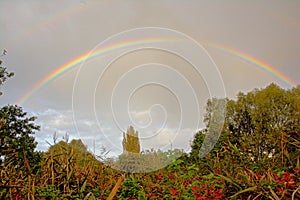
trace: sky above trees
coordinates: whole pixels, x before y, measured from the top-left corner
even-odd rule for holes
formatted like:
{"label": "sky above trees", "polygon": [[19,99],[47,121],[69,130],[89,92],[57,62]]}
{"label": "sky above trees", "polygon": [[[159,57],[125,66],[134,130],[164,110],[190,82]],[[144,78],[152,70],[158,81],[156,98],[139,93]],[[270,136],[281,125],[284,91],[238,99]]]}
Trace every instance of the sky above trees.
{"label": "sky above trees", "polygon": [[[220,73],[227,96],[233,99],[239,91],[248,92],[255,88],[262,88],[273,82],[286,89],[293,87],[288,82],[299,85],[300,21],[300,15],[298,11],[300,5],[299,1],[249,1],[245,2],[177,1],[150,2],[116,1],[97,1],[80,0],[71,2],[67,1],[51,1],[47,2],[33,1],[20,2],[14,1],[0,1],[0,24],[1,28],[0,43],[0,50],[7,49],[7,55],[1,57],[4,66],[15,73],[14,77],[6,82],[0,101],[0,105],[16,104],[41,81],[66,64],[93,50],[97,45],[113,35],[135,28],[150,27],[159,27],[175,30],[188,35],[203,46],[215,63]],[[191,64],[169,52],[155,49],[140,50],[121,56],[117,47],[106,54],[102,54],[92,61],[84,64],[79,74],[79,65],[46,84],[27,98],[21,106],[32,115],[37,115],[41,131],[35,135],[39,143],[38,148],[44,150],[48,148],[46,140],[51,142],[54,131],[61,139],[67,132],[72,138],[82,138],[85,143],[91,145],[96,141],[96,145],[112,149],[112,156],[122,152],[122,133],[132,124],[139,132],[141,140],[141,148],[181,148],[188,149],[195,129],[205,126],[202,122],[207,99],[211,97],[211,86],[204,80],[215,78],[206,74],[204,78],[196,74]],[[125,42],[131,44],[138,39],[143,42],[135,44],[134,48],[142,48],[149,36],[139,34],[135,37],[131,36],[108,41],[108,46]],[[104,59],[112,59],[121,57],[110,65],[103,76],[95,71]],[[156,83],[160,80],[164,80],[167,86],[152,84],[144,85],[137,81],[151,79]],[[183,49],[191,55],[198,55],[199,51]],[[167,33],[160,38],[173,39]],[[180,79],[180,75],[186,78],[190,85]],[[173,47],[174,42],[170,42],[170,51]],[[168,69],[159,64],[168,65]],[[142,64],[157,63],[147,66]],[[128,89],[136,89],[133,93]],[[139,70],[133,70],[138,66]]]}

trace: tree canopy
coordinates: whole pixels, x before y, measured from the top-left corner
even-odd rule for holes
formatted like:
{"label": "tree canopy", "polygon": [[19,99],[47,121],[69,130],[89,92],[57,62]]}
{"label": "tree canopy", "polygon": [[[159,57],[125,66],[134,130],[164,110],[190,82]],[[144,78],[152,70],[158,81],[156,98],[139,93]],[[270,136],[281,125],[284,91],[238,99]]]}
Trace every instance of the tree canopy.
{"label": "tree canopy", "polygon": [[[211,154],[218,153],[218,156],[223,155],[219,152],[227,152],[230,146],[236,151],[230,152],[230,156],[234,156],[242,162],[253,162],[262,164],[271,159],[284,165],[296,163],[300,156],[299,145],[300,139],[299,135],[300,125],[300,87],[295,87],[290,90],[285,90],[274,84],[271,84],[264,89],[256,89],[246,94],[239,93],[236,100],[226,100],[226,115],[223,129],[219,140]],[[206,128],[195,135],[192,147],[191,157],[198,161],[199,150],[207,134]],[[214,110],[210,100],[207,105],[207,112],[205,120],[210,124],[209,117]]]}
{"label": "tree canopy", "polygon": [[123,132],[123,139],[122,143],[124,152],[136,153],[140,153],[140,144],[138,134],[138,132],[134,130],[133,126],[131,126],[127,129],[127,133]]}
{"label": "tree canopy", "polygon": [[[24,161],[28,161],[31,166],[38,158],[34,151],[37,144],[33,136],[34,132],[39,130],[39,126],[35,125],[34,122],[36,118],[34,117],[27,117],[27,113],[20,107],[16,105],[8,105],[0,108],[0,162],[5,164],[11,164],[19,167],[24,165]],[[8,72],[6,68],[1,65],[3,61],[0,61],[0,85],[1,87],[6,80],[14,75],[14,73]]]}

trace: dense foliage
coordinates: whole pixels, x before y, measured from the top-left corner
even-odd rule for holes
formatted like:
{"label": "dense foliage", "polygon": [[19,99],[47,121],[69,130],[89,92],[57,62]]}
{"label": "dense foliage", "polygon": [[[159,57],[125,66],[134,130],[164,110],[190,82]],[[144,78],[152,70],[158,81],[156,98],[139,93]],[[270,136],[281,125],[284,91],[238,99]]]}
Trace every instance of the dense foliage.
{"label": "dense foliage", "polygon": [[[192,151],[188,154],[184,153],[180,159],[174,160],[182,152],[178,150],[170,150],[166,152],[151,150],[140,152],[140,145],[137,132],[131,126],[124,135],[123,141],[124,153],[116,160],[97,160],[80,140],[54,142],[45,153],[39,153],[34,151],[36,144],[32,135],[39,127],[34,124],[35,117],[28,117],[19,106],[5,106],[0,110],[1,154],[0,199],[58,199],[204,199],[208,200],[227,199],[300,199],[300,139],[299,135],[300,127],[300,86],[287,90],[282,89],[274,83],[263,89],[257,89],[246,94],[240,92],[235,100],[223,99],[212,99],[208,101],[205,122],[207,127],[195,134],[192,144]],[[156,170],[148,173],[133,173],[150,165],[158,166]],[[7,73],[1,68],[0,77],[8,77]],[[221,134],[219,138],[215,131],[222,125]],[[113,169],[121,166],[126,172]],[[128,165],[128,154],[131,158],[132,164]],[[202,146],[203,142],[209,140],[208,145]],[[206,156],[202,153],[212,149]],[[222,106],[227,105],[225,114]],[[172,161],[167,167],[163,164]],[[224,113],[226,118],[221,118]]]}
{"label": "dense foliage", "polygon": [[[260,90],[257,89],[247,94],[239,93],[236,100],[227,100],[227,109],[224,127],[220,138],[211,153],[204,158],[199,158],[199,149],[206,135],[206,129],[196,134],[192,146],[192,151],[189,160],[193,163],[200,163],[202,170],[212,174],[218,174],[227,184],[226,189],[230,189],[225,196],[238,196],[243,199],[259,197],[259,198],[290,199],[299,184],[299,179],[300,139],[299,135],[300,125],[300,86],[287,91],[280,88],[273,83],[264,89]],[[295,192],[293,196],[298,195],[299,199],[299,192]],[[208,107],[212,104],[209,100]]]}

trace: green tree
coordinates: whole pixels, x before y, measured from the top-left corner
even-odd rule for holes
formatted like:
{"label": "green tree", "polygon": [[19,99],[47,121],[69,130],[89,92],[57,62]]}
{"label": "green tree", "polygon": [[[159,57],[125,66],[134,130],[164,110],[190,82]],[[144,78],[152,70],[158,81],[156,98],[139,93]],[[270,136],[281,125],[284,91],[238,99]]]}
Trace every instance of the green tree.
{"label": "green tree", "polygon": [[[37,143],[32,135],[36,132],[35,131],[39,130],[39,126],[34,125],[35,117],[26,117],[27,113],[22,110],[22,108],[15,105],[9,105],[1,108],[0,111],[0,163],[3,163],[3,165],[10,164],[20,167],[25,164],[27,164],[23,162],[27,160],[31,167],[40,157],[34,152]],[[0,59],[0,85],[1,87],[6,80],[15,74],[11,72],[8,72],[6,68],[1,65],[3,63]]]}
{"label": "green tree", "polygon": [[[236,100],[226,100],[226,116],[223,129],[220,137],[217,143],[207,159],[208,163],[216,158],[222,158],[246,165],[253,163],[260,168],[266,168],[281,164],[282,167],[289,166],[296,166],[300,153],[299,147],[300,143],[299,135],[300,123],[300,86],[288,90],[284,90],[274,84],[270,84],[267,88],[260,90],[256,89],[246,94],[239,93]],[[211,124],[211,116],[214,110],[210,100],[207,105],[207,113],[205,117],[207,128],[196,134],[192,146],[190,157],[195,160],[199,160],[196,155],[207,136],[208,129]],[[228,165],[229,168],[235,165]]]}
{"label": "green tree", "polygon": [[[299,129],[300,122],[299,124],[300,115],[299,111],[300,101],[296,94],[300,87],[289,90],[280,89],[276,84],[272,84],[262,90],[255,90],[247,94],[239,93],[237,101],[231,101],[228,111],[226,129],[225,131],[229,132],[235,139],[235,146],[248,154],[250,159],[257,162],[270,159],[271,155],[277,154],[278,156],[282,151],[283,143],[290,144],[292,138],[299,141],[299,133],[296,139],[295,134]],[[289,147],[288,151],[292,152],[296,148]]]}
{"label": "green tree", "polygon": [[[39,130],[39,126],[34,124],[36,117],[28,117],[26,112],[23,111],[22,108],[16,105],[8,105],[0,108],[0,175],[1,194],[0,199],[12,199],[13,197],[28,180],[30,184],[32,174],[36,174],[40,168],[41,152],[34,152],[37,144],[33,136],[34,132]],[[6,80],[15,74],[11,72],[8,72],[6,67],[1,66],[2,62],[0,59],[0,88]],[[13,185],[19,185],[18,188]]]}
{"label": "green tree", "polygon": [[139,154],[140,152],[140,144],[138,134],[138,132],[134,130],[135,129],[131,126],[127,129],[127,133],[123,132],[123,139],[122,143],[124,152],[136,153]]}
{"label": "green tree", "polygon": [[0,152],[1,162],[5,164],[12,164],[19,167],[27,163],[23,163],[27,160],[31,167],[36,163],[38,158],[37,154],[35,150],[37,144],[33,135],[35,131],[39,130],[39,126],[34,124],[35,117],[26,117],[27,113],[23,111],[21,107],[9,105],[0,109],[1,126],[0,133]]}
{"label": "green tree", "polygon": [[[2,60],[0,60],[0,88],[7,79],[8,78],[10,78],[15,75],[14,74],[13,72],[8,72],[6,67],[3,67],[2,64]],[[2,93],[0,90],[0,95],[2,95]]]}
{"label": "green tree", "polygon": [[200,158],[199,153],[200,150],[202,145],[205,138],[205,134],[206,130],[201,130],[195,134],[194,137],[193,141],[192,142],[190,156],[189,156],[191,161],[193,162],[197,162]]}

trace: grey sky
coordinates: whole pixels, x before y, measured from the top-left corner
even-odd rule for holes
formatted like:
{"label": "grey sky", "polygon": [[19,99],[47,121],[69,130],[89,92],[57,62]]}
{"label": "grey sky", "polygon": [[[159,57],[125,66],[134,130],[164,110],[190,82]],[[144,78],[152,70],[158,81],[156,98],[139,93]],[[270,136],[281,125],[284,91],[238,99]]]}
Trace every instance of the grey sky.
{"label": "grey sky", "polygon": [[[138,1],[90,1],[86,0],[76,1],[17,1],[1,0],[0,5],[0,49],[7,49],[8,55],[1,57],[7,67],[16,74],[14,78],[8,81],[3,88],[4,94],[0,99],[1,105],[12,104],[16,102],[39,81],[56,69],[75,58],[89,51],[110,36],[129,29],[145,27],[159,27],[173,29],[188,35],[200,43],[202,43],[218,67],[225,85],[226,93],[232,99],[238,91],[249,91],[256,87],[261,88],[273,82],[284,88],[291,87],[277,77],[253,64],[245,61],[235,55],[214,47],[212,43],[250,55],[268,64],[285,75],[299,85],[300,80],[300,39],[300,1]],[[142,137],[146,137],[159,130],[161,135],[142,142],[144,148],[170,148],[170,143],[175,147],[188,149],[194,130],[193,120],[200,121],[198,126],[203,127],[202,119],[205,103],[210,94],[203,78],[196,75],[189,64],[178,57],[164,52],[145,50],[127,55],[113,64],[101,80],[105,87],[93,87],[100,74],[89,72],[80,77],[80,84],[75,95],[76,111],[72,110],[72,90],[78,68],[52,81],[31,96],[23,106],[26,111],[38,116],[38,123],[42,125],[41,131],[36,134],[40,150],[48,147],[46,140],[50,141],[55,130],[60,138],[68,131],[70,138],[84,138],[89,145],[94,140],[112,150],[116,156],[121,150],[121,131],[131,124],[135,124]],[[166,76],[163,71],[157,70],[156,74],[137,72],[130,79],[143,80],[150,77],[165,79],[181,90],[179,95],[187,97],[180,103],[192,105],[182,110],[191,114],[184,117],[184,124],[180,133],[174,136],[180,121],[180,107],[176,98],[169,90],[152,85],[139,90],[133,95],[129,104],[130,109],[128,112],[126,105],[128,99],[122,100],[133,81],[126,84],[122,81],[116,97],[122,98],[112,103],[118,120],[122,125],[118,131],[110,109],[112,90],[121,77],[133,68],[150,62],[164,64],[172,67],[185,76],[196,91],[197,101],[199,107],[200,117],[196,116],[193,101],[185,83],[173,79],[175,75]],[[93,107],[91,96],[93,91],[98,104]],[[104,134],[99,133],[99,120]],[[167,116],[165,128],[161,125]],[[102,62],[99,57],[94,66]],[[148,128],[142,128],[152,121]]]}

